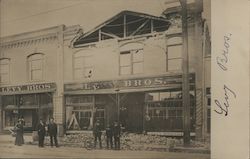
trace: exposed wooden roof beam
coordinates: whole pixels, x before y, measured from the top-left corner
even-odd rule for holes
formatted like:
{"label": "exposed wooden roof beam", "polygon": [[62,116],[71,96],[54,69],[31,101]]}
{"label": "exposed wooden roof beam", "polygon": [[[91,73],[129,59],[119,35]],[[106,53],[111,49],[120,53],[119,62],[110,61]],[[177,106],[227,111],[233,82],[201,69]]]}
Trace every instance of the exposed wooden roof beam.
{"label": "exposed wooden roof beam", "polygon": [[113,34],[107,33],[101,31],[101,34],[114,38],[119,38],[119,37]]}
{"label": "exposed wooden roof beam", "polygon": [[127,35],[126,34],[127,30],[126,23],[126,14],[124,14],[124,24],[123,22],[124,28],[124,39]]}
{"label": "exposed wooden roof beam", "polygon": [[147,20],[141,25],[132,33],[129,35],[131,36],[135,35],[138,31],[144,27],[149,21],[149,19]]}

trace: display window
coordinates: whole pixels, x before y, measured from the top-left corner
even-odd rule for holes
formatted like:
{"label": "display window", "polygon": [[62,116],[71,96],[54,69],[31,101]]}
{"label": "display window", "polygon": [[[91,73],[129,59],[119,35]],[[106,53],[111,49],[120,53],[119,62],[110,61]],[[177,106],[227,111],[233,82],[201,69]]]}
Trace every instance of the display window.
{"label": "display window", "polygon": [[49,118],[53,116],[53,106],[52,93],[38,93],[36,94],[32,94],[12,95],[8,95],[2,96],[3,108],[4,124],[4,128],[7,129],[14,126],[17,122],[19,118],[23,118],[25,122],[24,123],[24,130],[31,131],[35,130],[39,121],[40,118],[44,120],[45,121],[49,121]]}
{"label": "display window", "polygon": [[[183,113],[182,100],[182,96],[181,91],[163,91],[159,92],[152,92],[146,93],[145,112],[144,118],[145,122],[144,129],[147,131],[182,131],[183,129]],[[194,130],[195,114],[194,110],[195,112],[194,106],[195,108],[195,103],[194,92],[190,90],[190,98],[191,110],[190,115],[191,119],[191,129]]]}
{"label": "display window", "polygon": [[98,99],[103,99],[94,96],[86,95],[75,95],[73,96],[66,96],[66,120],[67,130],[92,130],[94,124],[98,119],[104,129],[105,121],[105,107],[104,102],[103,102]]}

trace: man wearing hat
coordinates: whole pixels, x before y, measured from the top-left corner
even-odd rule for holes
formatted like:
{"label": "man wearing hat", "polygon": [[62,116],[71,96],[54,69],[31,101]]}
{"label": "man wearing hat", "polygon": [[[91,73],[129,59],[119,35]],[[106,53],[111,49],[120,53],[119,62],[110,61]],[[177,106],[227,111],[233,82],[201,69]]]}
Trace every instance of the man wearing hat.
{"label": "man wearing hat", "polygon": [[102,135],[100,122],[98,119],[95,124],[93,129],[94,141],[94,146],[96,149],[97,138],[99,141],[99,147],[102,148],[102,146],[101,135]]}
{"label": "man wearing hat", "polygon": [[113,134],[114,138],[115,148],[116,150],[120,150],[120,141],[121,129],[120,125],[116,120],[114,123],[113,130]]}
{"label": "man wearing hat", "polygon": [[50,118],[50,123],[48,125],[48,132],[50,136],[50,139],[51,147],[53,147],[53,141],[54,139],[55,146],[58,147],[57,136],[57,125],[54,121],[54,118]]}
{"label": "man wearing hat", "polygon": [[39,140],[38,144],[39,142],[38,146],[40,147],[44,147],[44,139],[46,131],[45,128],[45,124],[41,118],[40,121],[40,122],[37,127],[38,134],[39,138]]}

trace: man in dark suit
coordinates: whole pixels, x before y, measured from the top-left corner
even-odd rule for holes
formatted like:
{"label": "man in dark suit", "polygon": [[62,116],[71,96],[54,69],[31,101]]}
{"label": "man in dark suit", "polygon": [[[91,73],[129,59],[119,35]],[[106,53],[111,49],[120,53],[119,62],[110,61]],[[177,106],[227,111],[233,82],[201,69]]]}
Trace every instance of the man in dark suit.
{"label": "man in dark suit", "polygon": [[[109,148],[113,149],[113,144],[112,140],[113,136],[113,131],[112,127],[108,124],[106,128],[106,145],[108,150]],[[109,146],[110,144],[110,148]]]}
{"label": "man in dark suit", "polygon": [[40,122],[37,127],[38,134],[39,138],[39,142],[38,146],[40,147],[44,147],[44,139],[46,131],[45,128],[45,124],[42,120],[41,118],[40,121]]}
{"label": "man in dark suit", "polygon": [[50,139],[51,147],[53,147],[53,141],[54,139],[55,146],[58,147],[57,136],[57,125],[54,121],[54,118],[50,118],[50,123],[48,125],[48,132],[50,136]]}
{"label": "man in dark suit", "polygon": [[120,124],[116,121],[114,122],[113,133],[114,138],[115,148],[116,150],[120,150],[120,139],[121,129]]}
{"label": "man in dark suit", "polygon": [[100,122],[98,119],[94,126],[93,132],[94,138],[94,146],[96,149],[97,138],[99,141],[99,147],[102,148],[102,146],[101,135],[102,135]]}

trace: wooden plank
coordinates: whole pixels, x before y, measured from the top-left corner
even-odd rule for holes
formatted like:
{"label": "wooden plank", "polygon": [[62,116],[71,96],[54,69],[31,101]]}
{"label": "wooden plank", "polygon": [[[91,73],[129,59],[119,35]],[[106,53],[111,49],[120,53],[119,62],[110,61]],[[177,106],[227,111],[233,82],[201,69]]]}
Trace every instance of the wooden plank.
{"label": "wooden plank", "polygon": [[141,25],[132,33],[131,34],[130,36],[133,36],[135,34],[146,25],[149,21],[149,19],[147,20]]}
{"label": "wooden plank", "polygon": [[114,38],[121,38],[117,36],[116,35],[104,32],[101,32],[101,34]]}
{"label": "wooden plank", "polygon": [[126,29],[127,31],[126,22],[126,13],[124,16],[124,24],[123,22],[124,28],[124,37],[126,37]]}

